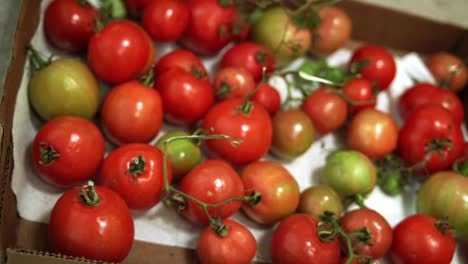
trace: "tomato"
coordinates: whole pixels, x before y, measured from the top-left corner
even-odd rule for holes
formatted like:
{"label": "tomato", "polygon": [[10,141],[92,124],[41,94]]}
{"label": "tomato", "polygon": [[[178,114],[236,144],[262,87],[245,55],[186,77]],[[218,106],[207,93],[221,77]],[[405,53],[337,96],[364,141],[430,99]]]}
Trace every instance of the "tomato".
{"label": "tomato", "polygon": [[376,182],[376,168],[370,159],[361,152],[350,150],[339,150],[330,154],[327,158],[323,174],[323,181],[327,184],[342,196],[351,196],[357,194],[366,194],[374,189]]}
{"label": "tomato", "polygon": [[311,48],[312,51],[319,53],[329,54],[344,46],[350,40],[352,31],[352,22],[350,18],[344,10],[335,6],[326,6],[319,9],[318,13],[321,20],[321,22],[317,28],[313,32],[313,40]]}
{"label": "tomato", "polygon": [[453,235],[441,225],[439,224],[437,219],[431,216],[422,214],[415,214],[404,219],[394,227],[393,240],[390,252],[390,256],[394,264],[414,264],[418,263],[437,264],[446,264],[450,263],[454,255],[456,245]]}
{"label": "tomato", "polygon": [[455,230],[457,236],[464,239],[468,238],[468,178],[458,173],[451,171],[440,171],[432,175],[424,182],[419,191],[417,197],[417,213],[429,214],[439,219],[446,219]]}
{"label": "tomato", "polygon": [[[227,163],[221,160],[205,160],[192,169],[180,182],[179,189],[183,192],[205,203],[214,204],[224,201],[233,197],[241,198],[244,194],[244,186],[237,172]],[[199,225],[204,225],[208,224],[208,218],[201,206],[186,198],[186,206],[181,214],[192,223]],[[232,201],[216,208],[208,208],[211,217],[215,219],[222,218],[226,218],[237,212],[241,206],[241,201]]]}
{"label": "tomato", "polygon": [[[199,144],[190,139],[181,139],[170,142],[167,146],[167,157],[170,162],[174,181],[178,181],[184,176],[192,169],[202,161],[202,153]],[[175,137],[186,136],[190,135],[186,132],[181,130],[173,130],[160,137],[156,143],[156,146],[162,151],[164,151],[164,142],[168,139]]]}
{"label": "tomato", "polygon": [[78,185],[94,176],[104,158],[105,150],[105,142],[103,136],[98,128],[91,122],[82,118],[70,116],[62,116],[51,120],[41,127],[35,136],[32,146],[32,163],[38,175],[47,182],[55,186],[64,188]]}
{"label": "tomato", "polygon": [[[108,262],[121,262],[126,258],[132,246],[134,239],[134,225],[132,217],[128,208],[124,201],[118,194],[107,188],[102,186],[88,186],[76,187],[65,192],[60,197],[54,205],[50,214],[48,229],[48,238],[49,244],[53,252],[75,257],[81,257]],[[83,198],[86,196],[89,201]]]}
{"label": "tomato", "polygon": [[158,91],[151,87],[146,86],[136,81],[130,81],[112,88],[106,95],[101,107],[101,121],[103,129],[105,133],[111,141],[118,145],[141,142],[142,143],[148,143],[156,137],[162,127],[163,117],[163,106],[161,97]]}
{"label": "tomato", "polygon": [[334,264],[339,263],[341,254],[339,241],[335,239],[330,242],[325,242],[321,241],[317,234],[317,226],[319,222],[317,218],[304,214],[293,214],[280,222],[280,223],[274,231],[270,248],[273,263],[278,264],[294,263],[297,264]]}
{"label": "tomato", "polygon": [[206,227],[202,232],[198,238],[196,251],[199,259],[202,264],[219,264],[226,263],[247,264],[251,262],[255,256],[257,248],[257,243],[255,238],[249,230],[239,223],[228,219],[223,221],[224,225],[228,226],[228,233],[226,237],[222,237],[215,233],[212,227]]}
{"label": "tomato", "polygon": [[114,20],[108,24],[91,38],[88,49],[88,64],[98,79],[111,84],[116,84],[139,78],[148,72],[155,60],[156,53],[156,49],[151,39],[145,31],[139,25],[128,20]]}
{"label": "tomato", "polygon": [[158,2],[154,0],[125,0],[125,5],[131,17],[137,18],[140,17],[141,13],[147,5],[151,4],[153,2]]}
{"label": "tomato", "polygon": [[219,156],[226,160],[234,165],[244,165],[257,160],[264,156],[268,151],[271,145],[272,139],[272,123],[269,115],[263,107],[254,102],[247,102],[243,99],[227,99],[213,106],[206,115],[201,125],[202,129],[210,132],[210,134],[221,134],[229,136],[236,140],[242,141],[239,145],[233,145],[230,141],[223,139],[217,139],[205,141],[207,149],[212,155]]}
{"label": "tomato", "polygon": [[343,229],[343,231],[349,234],[363,228],[368,228],[371,234],[370,245],[356,241],[353,242],[355,253],[368,256],[376,260],[381,258],[386,255],[387,252],[390,248],[392,243],[393,229],[385,218],[375,210],[365,208],[363,209],[355,209],[344,214],[339,221]]}
{"label": "tomato", "polygon": [[272,116],[277,113],[280,109],[281,105],[281,98],[279,92],[274,87],[267,83],[262,83],[257,89],[257,90],[251,98],[253,102],[254,101],[258,103],[263,106],[268,113]]}
{"label": "tomato", "polygon": [[308,214],[317,218],[321,216],[326,211],[332,212],[335,216],[339,217],[343,211],[343,206],[341,200],[339,196],[332,188],[327,185],[321,184],[317,184],[309,187],[302,191],[300,198],[300,202],[298,206],[298,212]]}
{"label": "tomato", "polygon": [[[125,201],[129,208],[139,210],[148,210],[160,202],[160,194],[164,186],[163,167],[163,153],[157,148],[150,145],[138,143],[130,143],[117,148],[111,151],[105,159],[102,165],[99,175],[99,182],[118,193]],[[170,163],[167,161],[167,171],[168,183],[170,183],[172,178]]]}
{"label": "tomato", "polygon": [[209,81],[209,76],[205,66],[199,58],[195,54],[190,51],[182,49],[176,49],[161,57],[156,64],[154,68],[154,71],[156,78],[160,75],[165,71],[175,68],[178,68],[186,71],[192,74],[197,78],[203,80]]}
{"label": "tomato", "polygon": [[392,82],[396,74],[396,63],[393,56],[389,51],[382,47],[376,45],[368,44],[360,47],[354,51],[350,60],[350,65],[351,69],[357,66],[355,64],[364,64],[360,72],[363,78],[367,79],[376,84],[376,87],[381,90],[386,90]]}
{"label": "tomato", "polygon": [[243,98],[250,94],[256,87],[255,81],[249,71],[243,68],[237,67],[226,67],[219,70],[216,74],[214,82],[214,87],[216,94],[217,100],[224,100],[230,98]]}
{"label": "tomato", "polygon": [[[309,29],[302,29],[295,25],[289,16],[285,8],[281,7],[274,7],[264,11],[262,15],[253,23],[251,33],[253,41],[256,42],[265,47],[273,53],[278,67],[282,67],[291,62],[291,61],[304,55],[310,47],[312,40],[312,35]],[[273,35],[272,32],[276,32]]]}
{"label": "tomato", "polygon": [[263,73],[263,67],[267,68],[265,72],[267,74],[274,70],[275,62],[275,58],[271,52],[263,46],[259,44],[254,42],[246,41],[234,45],[225,52],[222,57],[220,63],[220,68],[231,67],[240,67],[244,68],[249,71],[252,75],[255,81],[258,82],[262,79]]}
{"label": "tomato", "polygon": [[346,140],[347,146],[351,149],[359,151],[366,155],[373,160],[378,160],[391,153],[396,149],[398,140],[398,128],[395,120],[390,114],[376,109],[371,108],[363,110],[358,113],[352,118],[347,127]]}
{"label": "tomato", "polygon": [[466,65],[461,58],[453,54],[443,51],[430,55],[426,62],[426,65],[433,76],[442,86],[446,87],[455,92],[459,91],[464,88],[468,80],[468,69]]}
{"label": "tomato", "polygon": [[92,119],[98,110],[100,89],[96,79],[88,67],[78,60],[69,58],[62,58],[54,61],[49,65],[34,73],[29,85],[28,94],[28,98],[32,107],[39,116],[46,121],[62,115],[70,115],[79,116],[88,119]]}
{"label": "tomato", "polygon": [[315,128],[319,134],[324,135],[337,129],[345,123],[348,113],[348,104],[341,96],[334,92],[333,88],[328,86],[324,86],[319,88],[306,98],[306,99],[299,108],[308,115],[312,122]]}
{"label": "tomato", "polygon": [[55,47],[68,52],[80,52],[86,50],[90,39],[95,34],[95,21],[99,16],[98,12],[88,1],[66,0],[53,0],[47,7],[44,14],[44,31],[48,41]]}
{"label": "tomato", "polygon": [[464,120],[464,109],[463,104],[458,96],[454,93],[450,91],[446,90],[434,85],[427,83],[417,83],[408,89],[399,97],[398,102],[398,108],[399,112],[404,120],[410,112],[416,108],[422,105],[430,103],[438,104],[450,111],[453,117],[457,123],[461,124]]}
{"label": "tomato", "polygon": [[184,2],[180,0],[167,0],[165,1],[154,1],[146,6],[145,6],[142,18],[142,26],[155,41],[170,42],[178,40],[186,30],[188,24],[190,12]]}
{"label": "tomato", "polygon": [[303,111],[296,109],[290,109],[292,110],[281,111],[275,114],[272,120],[273,128],[273,138],[271,148],[272,153],[283,159],[293,159],[305,153],[313,143],[315,138],[315,129],[310,119]]}
{"label": "tomato", "polygon": [[350,80],[346,82],[342,88],[343,94],[349,101],[350,107],[350,111],[353,115],[360,111],[370,108],[375,108],[377,100],[376,96],[373,91],[372,84],[369,80],[362,78],[357,77]]}
{"label": "tomato", "polygon": [[214,91],[210,83],[206,81],[197,78],[192,74],[181,69],[176,68],[169,71],[163,72],[155,81],[154,87],[160,92],[163,104],[164,114],[164,118],[169,122],[173,124],[186,126],[193,125],[198,121],[203,118],[211,107],[215,99]]}
{"label": "tomato", "polygon": [[400,131],[398,139],[398,152],[401,157],[410,167],[419,164],[419,171],[431,173],[442,170],[449,169],[455,161],[463,155],[463,146],[464,142],[463,135],[460,125],[456,123],[449,111],[439,105],[431,104],[427,104],[419,107],[412,111],[406,119]]}

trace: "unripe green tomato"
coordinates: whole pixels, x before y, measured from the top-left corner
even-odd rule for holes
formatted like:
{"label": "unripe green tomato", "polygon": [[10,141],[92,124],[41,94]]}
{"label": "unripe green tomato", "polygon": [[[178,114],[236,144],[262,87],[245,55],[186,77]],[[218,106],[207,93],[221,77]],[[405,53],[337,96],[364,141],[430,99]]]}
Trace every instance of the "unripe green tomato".
{"label": "unripe green tomato", "polygon": [[[179,139],[169,143],[167,146],[167,157],[170,162],[172,171],[173,181],[177,181],[187,174],[188,172],[202,161],[202,156],[200,148],[192,139]],[[189,134],[183,131],[176,131],[178,130],[168,132],[157,141],[156,146],[162,151],[164,151],[164,141],[170,138],[175,137],[184,136],[188,136]]]}
{"label": "unripe green tomato", "polygon": [[372,191],[376,184],[377,177],[376,176],[376,168],[370,159],[359,151],[340,150],[330,154],[327,158],[324,170],[323,178],[325,183],[335,190],[343,197],[352,196],[358,194],[366,194]]}
{"label": "unripe green tomato", "polygon": [[75,59],[69,58],[62,58],[54,61],[49,65],[35,72],[31,80],[29,88],[29,100],[34,110],[45,120],[49,120],[62,115],[70,115],[82,117],[88,119],[92,119],[95,115],[98,109],[99,103],[99,86],[96,79],[88,67],[83,63]]}
{"label": "unripe green tomato", "polygon": [[312,216],[319,217],[326,211],[332,212],[337,217],[341,216],[343,211],[343,207],[341,199],[337,193],[330,187],[326,185],[319,184],[309,187],[301,192],[300,201],[298,208],[298,212],[308,214]]}

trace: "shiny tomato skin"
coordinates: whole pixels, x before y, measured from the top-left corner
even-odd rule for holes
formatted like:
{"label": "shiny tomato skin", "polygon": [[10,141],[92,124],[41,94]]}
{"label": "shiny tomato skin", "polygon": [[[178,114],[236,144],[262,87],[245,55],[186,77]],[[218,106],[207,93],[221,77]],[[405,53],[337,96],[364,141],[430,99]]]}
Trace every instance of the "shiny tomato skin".
{"label": "shiny tomato skin", "polygon": [[98,79],[110,84],[116,84],[121,83],[138,78],[146,74],[155,61],[156,49],[151,39],[145,31],[137,24],[128,20],[116,20],[109,23],[91,38],[88,49],[88,63]]}
{"label": "shiny tomato skin", "polygon": [[255,238],[249,230],[239,223],[228,219],[223,220],[223,224],[228,226],[228,233],[226,237],[222,237],[215,233],[211,227],[206,227],[200,235],[197,241],[197,255],[202,264],[222,264],[226,263],[247,264],[251,262],[255,256],[257,248],[257,243]]}
{"label": "shiny tomato skin", "polygon": [[318,218],[326,211],[332,212],[336,217],[340,217],[343,211],[343,205],[340,197],[330,186],[323,184],[317,184],[307,188],[302,191],[300,196],[300,200],[297,211],[300,213],[304,213]]}
{"label": "shiny tomato skin", "polygon": [[[214,204],[218,203],[233,197],[243,197],[244,193],[244,186],[238,174],[227,162],[220,160],[211,160],[210,159],[202,162],[192,169],[187,175],[182,178],[179,187],[181,191],[196,198],[205,203]],[[198,225],[207,225],[209,221],[202,207],[189,199],[186,199],[186,206],[181,214],[192,223]],[[224,219],[234,214],[241,208],[241,201],[232,201],[221,206],[215,209],[211,208],[208,209],[210,216],[216,219],[220,217]]]}
{"label": "shiny tomato skin", "polygon": [[[453,54],[443,51],[430,55],[426,62],[426,65],[433,76],[436,80],[440,83],[446,82],[449,89],[455,92],[462,90],[468,82],[468,69],[466,65],[462,60],[462,59]],[[452,75],[452,70],[456,67],[460,68],[453,75],[453,77],[449,77]]]}
{"label": "shiny tomato skin", "polygon": [[389,254],[394,264],[415,264],[419,263],[432,264],[450,264],[454,255],[456,244],[453,235],[449,232],[445,234],[440,231],[436,226],[437,219],[431,216],[423,214],[415,214],[404,219],[394,227],[392,245]]}
{"label": "shiny tomato skin", "polygon": [[254,101],[258,103],[263,106],[268,113],[272,116],[278,112],[280,110],[281,106],[281,98],[279,92],[274,87],[267,83],[262,83],[258,89],[252,97],[251,97],[253,102]]}
{"label": "shiny tomato skin", "polygon": [[58,200],[55,204],[50,215],[48,229],[48,241],[53,252],[76,257],[81,257],[108,262],[120,262],[124,260],[128,254],[132,246],[134,239],[134,223],[128,207],[119,195],[106,187],[94,185],[94,187],[101,200],[97,205],[93,206],[86,205],[80,197],[80,187],[76,187],[65,192]]}
{"label": "shiny tomato skin", "polygon": [[304,214],[293,214],[280,222],[273,234],[270,250],[273,262],[276,264],[287,264],[291,263],[300,264],[334,264],[339,263],[341,255],[339,240],[335,239],[330,242],[322,242],[317,235],[317,226],[319,222],[317,218]]}
{"label": "shiny tomato skin", "polygon": [[271,145],[272,139],[272,124],[270,116],[262,106],[254,102],[247,102],[252,105],[248,113],[241,112],[241,107],[245,105],[245,100],[238,98],[225,100],[213,106],[206,115],[202,123],[201,128],[213,134],[222,134],[241,141],[239,145],[233,145],[230,141],[223,139],[217,139],[205,141],[206,148],[212,155],[221,157],[236,166],[244,165],[257,160],[264,156],[268,151]]}
{"label": "shiny tomato skin", "polygon": [[353,115],[365,109],[371,108],[375,108],[377,100],[372,87],[372,83],[366,79],[357,77],[346,82],[342,89],[344,96],[350,100],[349,105],[350,103],[350,111],[352,115]]}
{"label": "shiny tomato skin", "polygon": [[161,57],[157,62],[154,68],[154,71],[156,78],[160,75],[165,71],[175,68],[179,68],[188,72],[192,74],[197,78],[203,80],[209,81],[209,76],[206,68],[202,62],[193,52],[183,49],[176,49]]}
{"label": "shiny tomato skin", "polygon": [[158,91],[151,87],[146,86],[136,81],[130,81],[112,88],[106,95],[101,107],[101,121],[102,127],[105,133],[112,142],[118,145],[130,143],[148,143],[156,137],[162,127],[163,119],[163,105],[161,97]]}
{"label": "shiny tomato skin", "polygon": [[80,52],[87,49],[89,41],[94,34],[95,24],[95,19],[99,17],[98,11],[90,4],[86,1],[82,4],[75,0],[54,0],[48,5],[44,14],[44,31],[49,42],[55,47],[68,52]]}
{"label": "shiny tomato skin", "polygon": [[243,98],[250,94],[256,87],[255,81],[249,71],[243,68],[239,67],[226,67],[221,69],[215,74],[214,87],[217,100],[224,100],[230,98]]}
{"label": "shiny tomato skin", "polygon": [[164,1],[154,1],[145,7],[141,18],[142,26],[155,41],[168,42],[177,41],[185,31],[187,27],[189,19],[189,10],[183,1],[179,0],[168,0]]}
{"label": "shiny tomato skin", "polygon": [[[164,186],[163,161],[163,153],[157,148],[148,144],[134,143],[124,145],[113,150],[109,153],[103,162],[100,171],[98,181],[103,185],[111,189],[120,195],[125,201],[129,208],[137,210],[147,210],[158,204],[160,200],[160,194]],[[168,183],[171,184],[172,175],[169,160],[167,163],[167,171]],[[142,168],[136,168],[135,162],[143,163]]]}
{"label": "shiny tomato skin", "polygon": [[[32,159],[33,165],[40,177],[47,182],[57,187],[66,188],[80,184],[94,176],[104,158],[105,150],[105,143],[104,138],[97,126],[85,119],[71,116],[62,116],[51,120],[41,127],[37,133],[32,144]],[[60,155],[51,159],[44,150],[51,147]]]}
{"label": "shiny tomato skin", "polygon": [[350,40],[352,31],[352,20],[344,10],[336,6],[326,6],[319,9],[318,13],[321,19],[321,22],[317,28],[313,32],[313,40],[311,48],[312,51],[322,54],[328,54],[333,52],[342,47]]}

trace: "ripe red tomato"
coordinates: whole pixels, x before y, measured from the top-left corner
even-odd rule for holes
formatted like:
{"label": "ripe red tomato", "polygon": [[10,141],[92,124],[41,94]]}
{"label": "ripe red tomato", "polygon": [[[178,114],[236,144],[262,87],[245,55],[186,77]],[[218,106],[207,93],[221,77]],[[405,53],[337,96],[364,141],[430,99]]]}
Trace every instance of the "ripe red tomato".
{"label": "ripe red tomato", "polygon": [[350,18],[344,10],[335,6],[326,6],[319,9],[318,13],[321,19],[321,22],[317,28],[313,31],[314,39],[312,43],[311,49],[315,52],[328,54],[333,52],[345,45],[350,40],[352,31],[352,22]]}
{"label": "ripe red tomato", "polygon": [[180,0],[168,0],[164,1],[154,1],[146,6],[144,9],[142,19],[142,26],[155,41],[168,42],[177,41],[185,31],[187,27],[190,13],[184,2]]}
{"label": "ripe red tomato", "polygon": [[249,71],[244,68],[236,67],[226,67],[219,70],[215,76],[214,85],[216,96],[218,100],[224,100],[230,98],[244,98],[256,88],[255,82],[252,76]]}
{"label": "ripe red tomato", "polygon": [[442,225],[438,224],[438,220],[432,216],[421,214],[417,214],[408,217],[395,226],[393,233],[393,240],[390,252],[391,260],[396,264],[414,264],[418,263],[433,264],[449,264],[453,258],[456,244],[453,235]]}
{"label": "ripe red tomato", "polygon": [[[124,145],[111,151],[105,159],[102,164],[99,176],[99,182],[103,185],[113,190],[120,195],[131,209],[144,210],[148,210],[160,202],[160,194],[164,186],[163,167],[163,153],[157,148],[150,145],[138,143],[133,143]],[[167,160],[167,171],[168,183],[170,183],[172,178],[170,163]]]}
{"label": "ripe red tomato", "polygon": [[335,239],[330,242],[324,242],[318,237],[317,232],[318,219],[309,215],[303,214],[293,214],[280,222],[273,234],[270,250],[273,262],[276,264],[287,264],[291,263],[300,264],[334,264],[339,263],[341,255],[339,239]]}
{"label": "ripe red tomato", "polygon": [[98,12],[88,1],[66,0],[54,0],[46,8],[44,16],[44,30],[48,41],[55,47],[68,52],[80,52],[86,50],[89,42],[95,31],[95,19],[100,16]]}
{"label": "ripe red tomato", "polygon": [[399,132],[398,141],[398,150],[401,157],[408,165],[412,166],[427,160],[424,164],[422,171],[426,170],[429,173],[452,168],[453,162],[463,155],[464,142],[463,135],[460,125],[456,123],[449,111],[439,105],[433,104],[427,104],[419,107],[412,111],[408,116]]}
{"label": "ripe red tomato", "polygon": [[264,156],[268,151],[270,147],[272,139],[272,124],[270,116],[262,106],[254,102],[247,102],[243,99],[238,98],[225,100],[213,106],[206,115],[202,123],[201,128],[213,134],[221,134],[229,136],[237,140],[241,140],[240,144],[235,146],[227,140],[221,139],[217,139],[205,141],[207,149],[210,153],[219,156],[235,165],[244,165],[257,160]]}
{"label": "ripe red tomato", "polygon": [[209,82],[196,78],[194,75],[179,68],[175,68],[171,70],[163,72],[156,80],[155,84],[155,88],[159,90],[162,99],[164,112],[164,118],[169,122],[178,125],[193,125],[198,121],[204,117],[212,105],[215,99],[213,88]]}
{"label": "ripe red tomato", "polygon": [[467,83],[468,79],[468,69],[465,63],[458,57],[454,55],[443,51],[432,54],[426,61],[426,65],[433,76],[439,83],[447,87],[451,90],[455,92],[459,91],[464,88]]}
{"label": "ripe red tomato", "polygon": [[[108,262],[120,262],[124,260],[128,254],[132,246],[134,239],[134,225],[132,217],[128,208],[124,201],[118,194],[107,188],[102,186],[95,186],[91,187],[88,185],[81,187],[76,187],[65,192],[57,201],[51,211],[48,228],[48,241],[53,252],[76,257],[81,257]],[[91,200],[87,201],[84,198],[85,194]]]}
{"label": "ripe red tomato", "polygon": [[375,108],[377,99],[372,87],[372,83],[368,80],[363,78],[354,78],[350,80],[342,87],[343,95],[349,99],[350,111],[352,114],[356,114],[356,113],[365,109],[371,108]]}
{"label": "ripe red tomato", "polygon": [[120,145],[130,143],[148,143],[157,136],[162,126],[163,118],[163,106],[161,97],[158,91],[151,87],[146,86],[136,81],[130,81],[112,88],[106,95],[101,107],[101,121],[104,132],[113,143]]}
{"label": "ripe red tomato", "polygon": [[154,71],[156,78],[165,71],[175,68],[179,68],[188,72],[192,74],[197,78],[203,80],[209,81],[209,76],[205,66],[199,58],[195,54],[190,51],[182,49],[176,49],[166,54],[159,59],[154,68]]}
{"label": "ripe red tomato", "polygon": [[97,171],[104,157],[105,151],[105,142],[103,136],[98,128],[91,121],[79,117],[67,116],[62,116],[51,120],[41,127],[35,137],[32,146],[32,163],[38,174],[42,179],[51,184],[62,188],[76,186],[91,178]]}
{"label": "ripe red tomato", "polygon": [[[205,160],[190,171],[180,182],[179,189],[183,192],[205,203],[216,204],[233,197],[243,197],[244,193],[244,186],[237,172],[227,163],[221,160]],[[208,224],[208,218],[201,206],[186,198],[186,206],[182,213],[184,217],[194,224],[200,225],[204,225]],[[241,208],[241,201],[232,201],[216,208],[208,208],[211,217],[215,219],[220,217],[224,219],[236,213]]]}
{"label": "ripe red tomato", "polygon": [[271,73],[274,69],[275,63],[275,59],[272,53],[263,46],[257,43],[253,42],[243,42],[236,44],[226,51],[221,59],[220,64],[220,68],[231,67],[240,67],[244,68],[249,71],[252,75],[255,81],[258,82],[262,79],[263,73],[263,67],[266,67],[266,73]]}
{"label": "ripe red tomato", "polygon": [[257,243],[255,238],[248,229],[239,223],[228,219],[223,220],[223,224],[228,226],[228,233],[226,237],[222,237],[215,233],[212,227],[206,227],[200,235],[197,242],[197,249],[196,249],[198,257],[202,264],[222,264],[226,263],[247,264],[251,262],[255,256],[257,248]]}
{"label": "ripe red tomato", "polygon": [[371,82],[375,82],[377,88],[381,90],[386,90],[389,86],[393,80],[396,74],[396,63],[391,53],[383,47],[369,44],[360,47],[354,51],[350,61],[350,67],[353,68],[356,64],[360,64],[364,63],[365,65],[360,72],[363,78],[370,80]]}
{"label": "ripe red tomato", "polygon": [[258,89],[252,97],[251,96],[252,101],[254,101],[258,103],[263,106],[268,113],[272,116],[280,110],[281,106],[281,98],[279,92],[274,87],[267,83],[262,83]]}
{"label": "ripe red tomato", "polygon": [[138,78],[146,74],[155,61],[156,49],[151,39],[145,31],[138,25],[128,20],[116,20],[109,23],[91,38],[88,49],[88,64],[98,79],[111,84],[116,84]]}

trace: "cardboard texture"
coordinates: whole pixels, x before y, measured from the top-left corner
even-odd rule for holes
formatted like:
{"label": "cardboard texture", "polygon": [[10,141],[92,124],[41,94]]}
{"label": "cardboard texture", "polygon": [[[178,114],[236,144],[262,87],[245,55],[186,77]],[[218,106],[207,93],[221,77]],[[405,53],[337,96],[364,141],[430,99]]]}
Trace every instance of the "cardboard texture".
{"label": "cardboard texture", "polygon": [[[11,51],[11,58],[6,58],[10,63],[7,72],[0,95],[3,95],[0,107],[0,162],[1,174],[0,197],[0,263],[18,264],[22,263],[53,264],[84,263],[102,263],[90,260],[78,259],[47,253],[47,225],[19,219],[16,212],[16,201],[11,189],[11,171],[13,167],[11,131],[14,105],[21,78],[26,57],[26,52],[24,48],[34,33],[39,17],[40,0],[23,0],[16,3],[21,6]],[[410,15],[390,9],[349,0],[338,4],[347,11],[353,22],[353,39],[383,45],[393,49],[407,51],[415,51],[426,54],[440,50],[447,50],[464,57],[468,56],[468,30],[453,26]],[[130,254],[124,263],[130,264],[169,263],[197,263],[196,259],[193,251],[180,248],[151,244],[146,242],[136,241]],[[461,96],[466,104],[468,103],[468,91],[464,91]]]}

